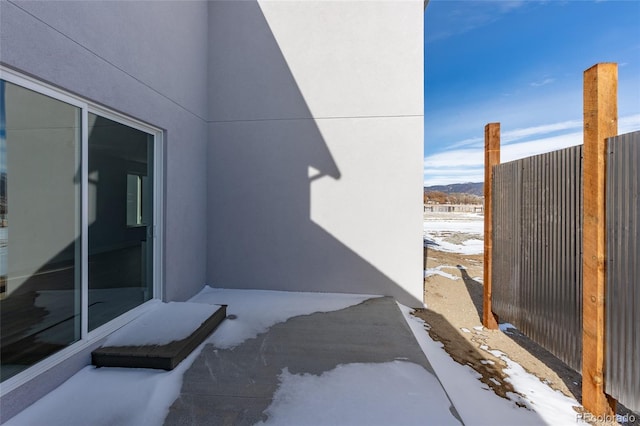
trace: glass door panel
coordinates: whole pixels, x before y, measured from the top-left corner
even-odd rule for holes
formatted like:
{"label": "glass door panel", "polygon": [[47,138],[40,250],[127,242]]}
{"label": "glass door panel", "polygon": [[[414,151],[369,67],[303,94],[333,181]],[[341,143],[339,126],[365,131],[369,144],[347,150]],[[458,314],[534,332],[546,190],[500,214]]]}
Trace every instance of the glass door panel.
{"label": "glass door panel", "polygon": [[95,114],[88,113],[89,135],[88,139],[89,213],[88,234],[89,256],[88,283],[89,293],[88,322],[90,331],[154,297],[153,296],[153,195],[153,136],[144,132]]}
{"label": "glass door panel", "polygon": [[61,101],[0,79],[0,188],[1,192],[0,223],[0,376],[3,381],[81,338],[80,211],[80,191],[81,109]]}

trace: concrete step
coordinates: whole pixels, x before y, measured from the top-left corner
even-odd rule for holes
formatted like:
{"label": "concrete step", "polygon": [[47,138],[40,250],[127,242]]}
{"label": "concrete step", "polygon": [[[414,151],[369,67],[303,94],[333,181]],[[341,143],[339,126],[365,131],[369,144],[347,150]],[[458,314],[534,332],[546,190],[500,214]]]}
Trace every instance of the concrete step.
{"label": "concrete step", "polygon": [[92,364],[98,367],[113,367],[144,368],[172,370],[211,334],[226,317],[226,305],[222,305],[191,334],[187,338],[162,345],[122,346],[104,346],[92,351]]}

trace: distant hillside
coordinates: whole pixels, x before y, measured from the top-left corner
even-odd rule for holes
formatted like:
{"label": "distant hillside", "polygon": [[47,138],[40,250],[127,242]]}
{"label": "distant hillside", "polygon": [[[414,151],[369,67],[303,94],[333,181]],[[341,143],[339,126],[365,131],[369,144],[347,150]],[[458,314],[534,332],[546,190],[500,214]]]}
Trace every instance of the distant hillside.
{"label": "distant hillside", "polygon": [[476,183],[465,183],[445,185],[439,185],[424,187],[424,192],[435,192],[433,191],[442,192],[448,194],[456,193],[459,194],[470,194],[478,196],[483,196],[484,194],[483,182],[478,182]]}

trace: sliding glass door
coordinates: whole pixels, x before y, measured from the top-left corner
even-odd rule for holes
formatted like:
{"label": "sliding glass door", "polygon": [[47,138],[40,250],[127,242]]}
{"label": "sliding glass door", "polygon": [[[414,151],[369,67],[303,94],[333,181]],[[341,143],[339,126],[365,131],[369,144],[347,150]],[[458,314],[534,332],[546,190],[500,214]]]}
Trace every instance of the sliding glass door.
{"label": "sliding glass door", "polygon": [[153,245],[149,244],[153,235],[153,136],[149,134],[90,112],[88,116],[89,131],[88,142],[89,208],[89,239],[89,330],[92,330],[151,298],[153,287]]}
{"label": "sliding glass door", "polygon": [[90,106],[83,101],[15,76],[13,82],[0,79],[0,380],[5,380],[79,341],[101,337],[118,323],[106,324],[156,296],[154,289],[159,279],[155,260],[160,250],[154,235],[158,218],[156,164],[160,164],[158,149],[159,133],[125,117]]}

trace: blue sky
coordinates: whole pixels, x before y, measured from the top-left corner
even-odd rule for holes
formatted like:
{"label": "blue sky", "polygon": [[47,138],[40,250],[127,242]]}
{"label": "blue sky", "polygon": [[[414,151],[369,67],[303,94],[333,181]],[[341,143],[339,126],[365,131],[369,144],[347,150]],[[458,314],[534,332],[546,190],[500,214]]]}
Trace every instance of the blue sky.
{"label": "blue sky", "polygon": [[619,134],[640,129],[640,0],[610,1],[553,0],[541,1],[431,0],[425,12],[424,48],[425,60],[425,112],[424,177],[425,185],[483,181],[484,125],[491,122],[501,122],[501,158],[503,162],[582,143],[582,106],[583,72],[597,62],[617,62],[619,75],[618,95]]}

